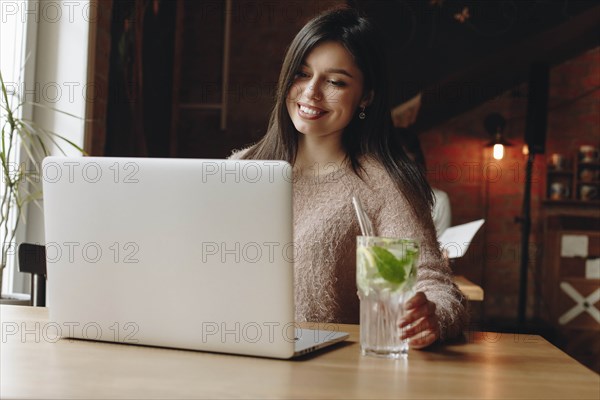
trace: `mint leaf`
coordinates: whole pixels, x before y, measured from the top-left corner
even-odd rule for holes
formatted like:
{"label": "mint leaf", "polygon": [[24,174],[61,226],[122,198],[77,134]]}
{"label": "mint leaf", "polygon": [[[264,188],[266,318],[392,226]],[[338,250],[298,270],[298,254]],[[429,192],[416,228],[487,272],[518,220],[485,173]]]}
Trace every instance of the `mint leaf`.
{"label": "mint leaf", "polygon": [[391,283],[400,284],[406,280],[406,267],[411,261],[412,257],[404,258],[402,261],[397,259],[392,253],[384,248],[378,246],[374,246],[370,248],[373,253],[377,269],[382,278]]}

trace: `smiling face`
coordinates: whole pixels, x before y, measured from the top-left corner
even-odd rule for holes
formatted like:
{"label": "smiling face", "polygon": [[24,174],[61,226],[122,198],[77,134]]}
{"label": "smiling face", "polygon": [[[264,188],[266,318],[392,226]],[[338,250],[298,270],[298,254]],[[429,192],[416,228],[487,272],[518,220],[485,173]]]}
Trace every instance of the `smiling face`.
{"label": "smiling face", "polygon": [[305,58],[288,93],[286,104],[289,115],[296,129],[304,135],[317,136],[324,136],[337,135],[340,139],[344,129],[350,122],[360,106],[366,106],[367,102],[363,97],[363,74],[356,65],[350,53],[339,43],[329,41],[316,46]]}

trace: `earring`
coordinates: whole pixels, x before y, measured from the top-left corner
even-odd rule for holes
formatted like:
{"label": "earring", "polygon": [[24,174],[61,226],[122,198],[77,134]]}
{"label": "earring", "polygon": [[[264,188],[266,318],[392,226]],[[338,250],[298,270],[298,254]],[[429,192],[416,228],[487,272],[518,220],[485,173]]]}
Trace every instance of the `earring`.
{"label": "earring", "polygon": [[366,117],[365,110],[365,106],[362,106],[362,109],[360,113],[359,114],[359,119],[364,120]]}

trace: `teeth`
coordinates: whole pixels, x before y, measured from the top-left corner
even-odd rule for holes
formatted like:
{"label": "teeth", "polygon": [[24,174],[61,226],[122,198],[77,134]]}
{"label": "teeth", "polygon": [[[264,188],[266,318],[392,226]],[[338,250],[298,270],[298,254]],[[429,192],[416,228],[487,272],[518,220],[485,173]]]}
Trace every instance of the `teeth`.
{"label": "teeth", "polygon": [[320,114],[320,112],[313,110],[301,105],[300,108],[301,111],[308,114],[312,115],[316,115]]}

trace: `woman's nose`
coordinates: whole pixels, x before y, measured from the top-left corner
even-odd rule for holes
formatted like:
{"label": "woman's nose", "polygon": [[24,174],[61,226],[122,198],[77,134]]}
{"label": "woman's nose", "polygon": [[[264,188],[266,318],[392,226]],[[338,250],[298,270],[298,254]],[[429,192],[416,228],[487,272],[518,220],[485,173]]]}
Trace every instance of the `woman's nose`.
{"label": "woman's nose", "polygon": [[304,93],[307,98],[313,100],[320,100],[322,99],[322,95],[320,85],[316,82],[312,81],[310,82],[309,82],[305,88]]}

